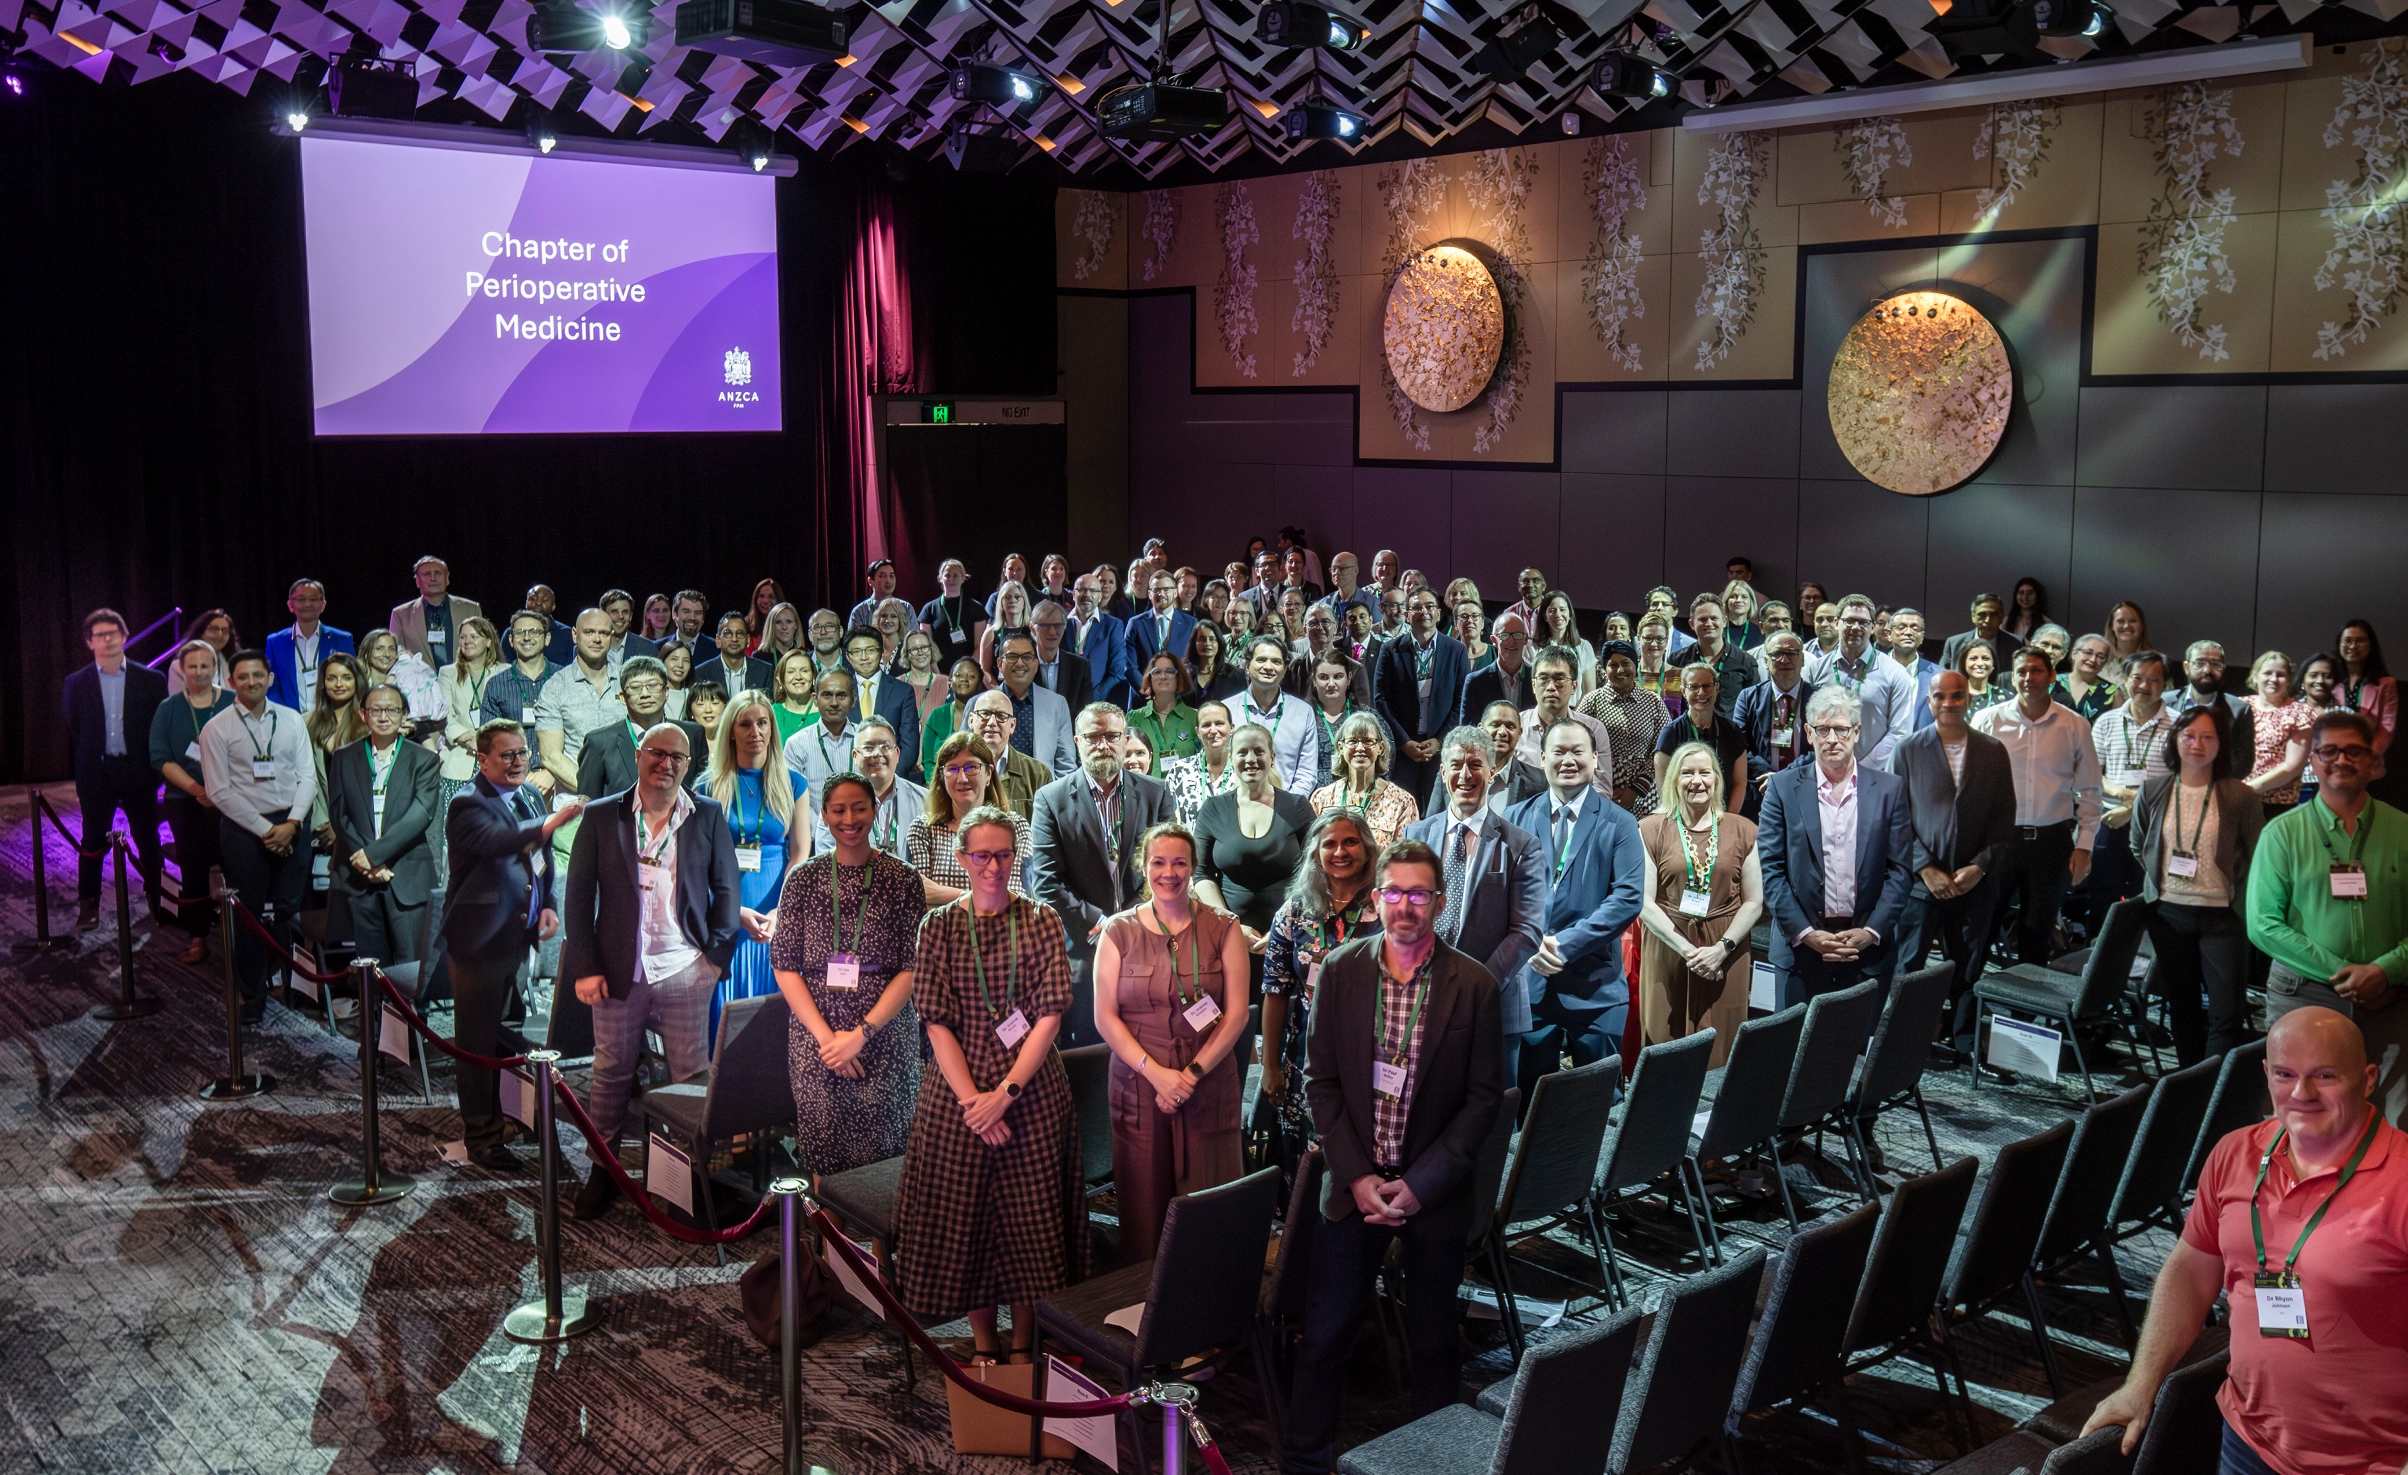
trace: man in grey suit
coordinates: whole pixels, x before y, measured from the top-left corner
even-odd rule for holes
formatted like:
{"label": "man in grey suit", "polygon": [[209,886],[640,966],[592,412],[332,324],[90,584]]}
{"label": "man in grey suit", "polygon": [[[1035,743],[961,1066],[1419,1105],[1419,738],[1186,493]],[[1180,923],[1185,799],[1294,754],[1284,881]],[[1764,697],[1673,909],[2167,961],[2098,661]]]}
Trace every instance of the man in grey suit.
{"label": "man in grey suit", "polygon": [[997,689],[1009,699],[1017,725],[1011,744],[1046,765],[1057,777],[1069,774],[1079,766],[1074,736],[1072,710],[1062,697],[1035,684],[1039,661],[1035,637],[1021,628],[1001,635],[994,644],[1000,677]]}
{"label": "man in grey suit", "polygon": [[1096,941],[1104,921],[1146,894],[1139,843],[1147,829],[1175,816],[1167,786],[1143,774],[1123,772],[1123,756],[1128,724],[1123,710],[1100,701],[1083,708],[1076,720],[1081,769],[1042,787],[1034,797],[1031,831],[1035,898],[1053,908],[1063,919],[1073,971],[1074,998],[1061,1035],[1065,1047],[1101,1042],[1093,1021],[1093,969]]}
{"label": "man in grey suit", "polygon": [[331,867],[334,887],[347,901],[358,955],[389,963],[417,961],[429,897],[434,885],[434,859],[428,836],[437,816],[439,760],[424,747],[401,739],[408,703],[396,686],[371,687],[361,700],[368,738],[334,751],[327,760],[329,816],[336,838]]}
{"label": "man in grey suit", "polygon": [[1765,789],[1758,834],[1758,851],[1771,927],[1771,960],[1780,973],[1779,1005],[1785,1008],[1872,977],[1884,1001],[1896,966],[1909,886],[1914,839],[1904,782],[1891,773],[1857,764],[1855,749],[1861,730],[1861,701],[1842,684],[1818,689],[1805,713],[1816,762],[1792,766],[1775,775]]}
{"label": "man in grey suit", "polygon": [[1488,733],[1476,726],[1460,726],[1448,732],[1441,745],[1440,770],[1446,808],[1403,828],[1403,836],[1428,844],[1440,857],[1446,901],[1438,923],[1440,939],[1481,962],[1500,983],[1500,1028],[1505,1080],[1517,1080],[1520,1037],[1534,1028],[1526,990],[1506,986],[1537,951],[1548,894],[1545,853],[1536,837],[1514,825],[1490,807],[1488,792],[1494,753]]}
{"label": "man in grey suit", "polygon": [[1976,1005],[1970,991],[1981,975],[1997,912],[1999,888],[1994,878],[2002,848],[2014,836],[2016,801],[2011,763],[2002,744],[1969,726],[1969,683],[1961,673],[1946,670],[1935,677],[1928,695],[1934,724],[1913,733],[1893,750],[1888,766],[1905,782],[1914,837],[1912,863],[1916,879],[1910,891],[1901,956],[1910,968],[1921,966],[1935,937],[1952,967],[1953,1048],[1970,1058],[1974,1047]]}

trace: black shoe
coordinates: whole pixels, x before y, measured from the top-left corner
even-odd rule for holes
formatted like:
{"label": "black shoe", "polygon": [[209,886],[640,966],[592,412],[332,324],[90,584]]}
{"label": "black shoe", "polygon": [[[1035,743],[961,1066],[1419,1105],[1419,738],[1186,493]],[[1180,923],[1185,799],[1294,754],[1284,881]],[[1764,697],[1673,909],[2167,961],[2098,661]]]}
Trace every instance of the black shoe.
{"label": "black shoe", "polygon": [[577,1196],[572,1211],[574,1219],[588,1221],[602,1217],[619,1195],[617,1184],[607,1165],[597,1162]]}
{"label": "black shoe", "polygon": [[1871,1174],[1878,1175],[1886,1171],[1886,1157],[1879,1143],[1868,1135],[1865,1142],[1865,1158],[1867,1171]]}
{"label": "black shoe", "polygon": [[471,1153],[470,1160],[473,1164],[491,1171],[514,1174],[523,1172],[523,1166],[517,1157],[504,1146],[498,1143]]}
{"label": "black shoe", "polygon": [[1978,1082],[2012,1087],[2020,1079],[2015,1072],[2001,1069],[1986,1063],[1976,1064],[1976,1076]]}
{"label": "black shoe", "polygon": [[79,899],[77,919],[73,930],[79,933],[95,929],[99,922],[99,903],[97,899]]}
{"label": "black shoe", "polygon": [[1973,1058],[1970,1049],[1953,1044],[1934,1043],[1928,1048],[1931,1062],[1946,1068],[1959,1068],[1971,1062]]}
{"label": "black shoe", "polygon": [[266,1010],[267,1000],[263,997],[245,1003],[240,1010],[240,1022],[246,1026],[257,1026],[263,1023]]}

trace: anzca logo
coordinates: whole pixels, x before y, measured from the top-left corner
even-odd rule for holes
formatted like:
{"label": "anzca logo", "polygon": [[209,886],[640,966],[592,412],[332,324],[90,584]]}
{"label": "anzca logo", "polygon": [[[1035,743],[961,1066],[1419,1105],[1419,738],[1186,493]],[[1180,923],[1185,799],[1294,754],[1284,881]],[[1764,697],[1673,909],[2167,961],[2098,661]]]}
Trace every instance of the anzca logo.
{"label": "anzca logo", "polygon": [[723,360],[723,376],[726,387],[719,395],[720,402],[737,408],[759,402],[759,392],[744,388],[752,383],[752,366],[750,354],[738,346],[726,351]]}

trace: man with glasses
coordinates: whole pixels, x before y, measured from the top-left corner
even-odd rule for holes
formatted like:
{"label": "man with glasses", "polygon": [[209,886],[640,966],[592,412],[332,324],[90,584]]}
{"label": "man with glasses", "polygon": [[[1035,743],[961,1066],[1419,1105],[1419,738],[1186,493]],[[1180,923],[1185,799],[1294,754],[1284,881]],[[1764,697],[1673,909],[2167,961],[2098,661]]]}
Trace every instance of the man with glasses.
{"label": "man with glasses", "polygon": [[980,737],[997,757],[995,774],[1005,799],[1005,806],[1025,819],[1032,815],[1034,795],[1055,778],[1049,768],[1012,745],[1019,724],[1010,697],[998,687],[974,697],[966,713],[966,726]]}
{"label": "man with glasses", "polygon": [[[1492,701],[1509,701],[1522,711],[1535,705],[1534,674],[1529,659],[1531,621],[1509,609],[1494,620],[1489,637],[1495,649],[1495,660],[1468,676],[1463,704],[1464,713],[1483,711]],[[1569,701],[1575,693],[1566,693],[1567,711]]]}
{"label": "man with glasses", "polygon": [[773,672],[768,661],[747,654],[753,643],[753,635],[740,611],[728,611],[720,617],[716,632],[717,654],[695,664],[689,679],[689,685],[717,685],[731,698],[745,690],[769,690]]}
{"label": "man with glasses", "polygon": [[1805,706],[1818,686],[1803,678],[1804,644],[1792,630],[1768,633],[1759,651],[1767,678],[1743,694],[1734,712],[1733,725],[1746,739],[1749,782],[1742,812],[1752,820],[1760,808],[1762,790],[1774,774],[1790,766],[1808,751],[1804,718]]}
{"label": "man with glasses", "polygon": [[[1313,605],[1306,611],[1306,652],[1290,662],[1284,681],[1284,690],[1311,706],[1315,697],[1310,683],[1317,666],[1339,645],[1339,618],[1327,600]],[[1368,662],[1356,660],[1340,649],[1338,653],[1351,669],[1348,699],[1350,705],[1366,709],[1370,707],[1370,668]]]}
{"label": "man with glasses", "polygon": [[1976,595],[1970,606],[1971,628],[1949,636],[1944,643],[1939,664],[1945,668],[1956,669],[1958,655],[1966,645],[1977,639],[1988,641],[1997,652],[2001,663],[2008,661],[2024,643],[2020,638],[2005,630],[2003,624],[2005,604],[1998,594],[1985,592]]}
{"label": "man with glasses", "polygon": [[[1009,706],[1015,722],[1009,740],[1015,750],[1044,764],[1057,777],[1078,767],[1071,708],[1063,698],[1035,684],[1039,661],[1035,637],[1027,630],[1012,630],[1001,635],[994,644],[1000,684],[985,695],[1002,694]],[[1171,576],[1158,575],[1155,582],[1158,591]],[[1178,612],[1192,630],[1194,617]],[[1150,624],[1150,619],[1142,616],[1136,625]]]}
{"label": "man with glasses", "polygon": [[[1514,755],[1521,765],[1534,772],[1542,770],[1544,733],[1558,722],[1571,721],[1589,730],[1598,758],[1594,780],[1599,792],[1611,798],[1613,758],[1610,731],[1600,719],[1578,710],[1572,705],[1578,689],[1578,659],[1568,647],[1548,646],[1538,651],[1532,662],[1532,704],[1518,712],[1518,736]],[[1486,713],[1498,698],[1473,706],[1471,698],[1480,692],[1477,673],[1467,684],[1465,714]],[[1426,812],[1437,812],[1435,802]]]}
{"label": "man with glasses", "polygon": [[1892,773],[1857,763],[1861,703],[1842,685],[1819,689],[1807,704],[1806,720],[1815,760],[1777,773],[1764,791],[1757,845],[1771,925],[1771,960],[1780,973],[1779,1008],[1873,978],[1884,1001],[1897,961],[1912,877],[1914,831],[1906,784]]}
{"label": "man with glasses", "polygon": [[1426,843],[1440,856],[1444,900],[1437,928],[1441,940],[1481,962],[1500,983],[1500,1047],[1503,1053],[1502,1080],[1518,1080],[1520,1038],[1532,1028],[1527,990],[1502,984],[1517,979],[1537,948],[1548,891],[1546,857],[1538,839],[1510,823],[1491,801],[1496,754],[1487,731],[1465,725],[1452,730],[1443,741],[1440,766],[1443,801],[1432,806],[1429,816],[1404,826],[1403,837]]}
{"label": "man with glasses", "polygon": [[2268,822],[2248,863],[2246,919],[2250,942],[2272,959],[2266,997],[2270,1024],[2296,1008],[2319,1005],[2353,1018],[2365,1036],[2367,1056],[2379,1071],[2374,1100],[2395,1127],[2408,1111],[2408,933],[2408,814],[2370,796],[2367,786],[2380,767],[2372,722],[2358,712],[2328,708],[2311,727],[2308,752],[2319,784],[2315,798]]}
{"label": "man with glasses", "polygon": [[1372,663],[1382,645],[1407,633],[1406,613],[1408,598],[1402,589],[1390,589],[1379,593],[1375,624],[1365,642],[1363,658],[1366,664]]}
{"label": "man with glasses", "polygon": [[296,579],[288,588],[287,608],[294,618],[293,626],[267,635],[264,647],[273,677],[269,697],[281,705],[306,713],[314,707],[317,669],[326,654],[353,654],[355,647],[351,633],[320,622],[328,600],[323,585],[313,578]]}
{"label": "man with glasses", "polygon": [[1107,703],[1083,707],[1075,722],[1081,769],[1042,787],[1035,795],[1031,823],[1034,897],[1059,912],[1066,931],[1075,999],[1062,1027],[1065,1046],[1102,1042],[1093,1021],[1093,970],[1096,942],[1104,921],[1146,894],[1139,840],[1152,825],[1176,818],[1168,787],[1145,775],[1123,771],[1128,726],[1125,712]]}
{"label": "man with glasses", "polygon": [[[573,980],[575,1000],[593,1010],[594,1053],[587,1106],[601,1141],[596,1153],[614,1153],[627,1110],[633,1073],[644,1055],[647,1029],[658,1035],[672,1082],[686,1082],[708,1071],[710,1043],[705,1036],[714,989],[726,971],[740,932],[740,893],[733,835],[720,804],[685,787],[691,756],[685,731],[664,722],[645,731],[637,748],[639,776],[633,789],[596,802],[572,847],[562,910],[562,978]],[[618,1191],[606,1164],[597,1161],[575,1204],[576,1217],[591,1220],[605,1212]]]}
{"label": "man with glasses", "polygon": [[1926,635],[1926,622],[1922,612],[1912,608],[1900,608],[1890,616],[1888,652],[1891,659],[1909,678],[1913,692],[1907,724],[1908,731],[1919,731],[1933,724],[1934,716],[1929,699],[1930,688],[1942,667],[1924,656],[1921,649]]}
{"label": "man with glasses", "polygon": [[856,722],[871,716],[884,718],[897,737],[901,751],[909,755],[903,766],[906,776],[916,778],[919,772],[920,723],[914,688],[885,668],[883,640],[873,628],[861,627],[847,633],[844,649],[847,666],[855,678],[856,689],[852,715]]}
{"label": "man with glasses", "polygon": [[478,710],[478,723],[504,718],[532,728],[543,686],[564,666],[553,661],[548,654],[550,622],[539,612],[525,608],[512,616],[505,634],[510,659],[488,676]]}
{"label": "man with glasses", "polygon": [[1905,670],[1874,647],[1873,638],[1876,605],[1867,595],[1849,594],[1838,601],[1839,637],[1837,648],[1819,655],[1809,653],[1803,671],[1805,678],[1819,686],[1839,686],[1858,698],[1862,722],[1857,758],[1873,766],[1884,766],[1896,743],[1914,729],[1915,686]]}
{"label": "man with glasses", "polygon": [[1064,639],[1071,653],[1086,661],[1092,697],[1126,707],[1132,704],[1135,676],[1129,667],[1124,625],[1101,609],[1101,580],[1093,570],[1074,581],[1072,605],[1066,612]]}
{"label": "man with glasses", "polygon": [[[624,792],[636,783],[639,773],[636,750],[643,733],[662,721],[667,692],[667,670],[656,657],[630,657],[620,669],[620,693],[626,711],[623,720],[588,732],[580,752],[576,792],[593,798]],[[698,724],[682,720],[676,724],[687,736],[689,752],[707,753],[707,745]]]}
{"label": "man with glasses", "polygon": [[1360,564],[1355,554],[1341,551],[1329,562],[1328,570],[1332,583],[1331,591],[1318,603],[1330,609],[1342,629],[1348,608],[1358,605],[1370,613],[1376,624],[1379,608],[1379,589],[1360,583]]}
{"label": "man with glasses", "polygon": [[[882,717],[863,718],[856,731],[852,751],[853,769],[871,782],[875,798],[870,835],[871,847],[909,863],[906,843],[912,824],[924,814],[927,790],[921,785],[897,780],[901,749],[892,724]],[[824,853],[835,846],[815,804],[811,806],[815,853]]]}
{"label": "man with glasses", "polygon": [[2017,947],[2019,962],[2044,966],[2054,954],[2054,931],[2067,889],[2089,875],[2100,817],[2101,768],[2092,733],[2079,715],[2050,698],[2054,669],[2044,654],[2018,647],[2012,660],[2016,702],[1986,708],[1972,719],[1973,729],[1998,740],[2006,749],[2014,779],[2017,812],[2013,836],[2000,852],[2001,903],[2018,902]]}
{"label": "man with glasses", "polygon": [[1433,591],[1417,588],[1406,600],[1407,632],[1379,647],[1373,678],[1374,710],[1388,728],[1393,746],[1389,778],[1416,799],[1430,792],[1435,780],[1439,745],[1445,733],[1461,723],[1470,656],[1464,645],[1439,629],[1439,599]]}
{"label": "man with glasses", "polygon": [[326,759],[329,818],[337,839],[331,867],[334,887],[347,898],[358,954],[392,964],[418,960],[425,908],[436,880],[430,835],[438,819],[440,761],[422,745],[401,740],[408,718],[407,701],[396,686],[369,687],[360,700],[367,731],[366,740],[338,749]]}
{"label": "man with glasses", "polygon": [[[2221,705],[2236,722],[2243,720],[2251,710],[2243,699],[2221,690],[2227,667],[2224,647],[2213,639],[2192,642],[2186,651],[2183,670],[2188,682],[2173,703],[2177,714],[2200,706]],[[2251,751],[2244,742],[2243,752]]]}
{"label": "man with glasses", "polygon": [[[581,813],[584,801],[573,797],[552,811],[527,785],[532,755],[522,723],[499,718],[482,724],[477,734],[478,778],[455,795],[446,816],[448,878],[441,936],[455,1002],[454,1043],[462,1050],[489,1057],[500,1054],[503,1010],[517,997],[532,949],[559,931],[551,840]],[[461,1060],[454,1067],[468,1160],[503,1173],[518,1169],[503,1143],[505,1132],[495,1072]]]}
{"label": "man with glasses", "polygon": [[1166,651],[1185,661],[1196,622],[1194,614],[1176,608],[1176,577],[1166,571],[1150,575],[1147,587],[1148,607],[1126,620],[1124,637],[1126,670],[1133,672],[1143,671],[1156,652]]}
{"label": "man with glasses", "polygon": [[1367,1298],[1393,1243],[1400,1248],[1410,1357],[1409,1416],[1419,1418],[1457,1400],[1461,1355],[1457,1301],[1474,1214],[1474,1165],[1499,1109],[1504,1084],[1499,1044],[1497,982],[1480,962],[1442,941],[1437,926],[1446,902],[1439,855],[1420,840],[1398,839],[1382,852],[1375,884],[1382,930],[1339,946],[1322,962],[1309,1041],[1307,1098],[1327,1166],[1283,1447],[1283,1470],[1321,1472],[1331,1468],[1342,1401]]}
{"label": "man with glasses", "polygon": [[1061,697],[1073,712],[1083,710],[1094,698],[1094,671],[1087,661],[1064,645],[1069,620],[1066,608],[1049,599],[1036,604],[1029,626],[1036,640],[1038,660],[1035,683]]}
{"label": "man with glasses", "polygon": [[[2165,654],[2144,648],[2127,659],[2127,700],[2092,719],[2092,746],[2101,774],[2102,814],[2095,838],[2089,875],[2089,924],[2094,937],[2114,903],[2143,892],[2143,863],[2132,853],[2130,824],[2144,784],[2169,772],[2167,741],[2176,713],[2164,699],[2170,667]],[[2051,681],[2051,701],[2072,711],[2061,681]],[[2244,746],[2235,751],[2236,760],[2251,750]]]}

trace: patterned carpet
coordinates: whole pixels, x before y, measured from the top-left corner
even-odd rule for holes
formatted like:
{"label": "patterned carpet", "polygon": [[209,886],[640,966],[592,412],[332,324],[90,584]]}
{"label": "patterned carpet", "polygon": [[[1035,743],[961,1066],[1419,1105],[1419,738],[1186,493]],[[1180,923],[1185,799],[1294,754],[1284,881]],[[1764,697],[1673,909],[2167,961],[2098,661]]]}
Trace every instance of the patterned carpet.
{"label": "patterned carpet", "polygon": [[[0,954],[0,1256],[10,1287],[0,1302],[0,1471],[210,1472],[746,1471],[778,1468],[781,1424],[775,1363],[744,1330],[735,1283],[745,1263],[775,1239],[769,1228],[731,1249],[730,1264],[656,1233],[626,1204],[592,1225],[564,1221],[564,1276],[605,1314],[599,1329],[556,1349],[523,1348],[499,1335],[502,1314],[536,1295],[533,1171],[517,1179],[442,1163],[441,1147],[458,1132],[444,1067],[435,1067],[435,1106],[422,1104],[416,1074],[388,1064],[381,1078],[386,1165],[418,1177],[418,1190],[398,1204],[348,1211],[326,1201],[326,1187],[357,1173],[357,1046],[279,1005],[249,1038],[251,1066],[280,1078],[274,1094],[212,1105],[193,1093],[225,1069],[222,973],[177,964],[180,932],[157,937],[138,897],[135,948],[139,986],[165,1005],[152,1017],[113,1026],[87,1016],[119,986],[113,891],[101,927],[46,955]],[[922,1360],[907,1392],[893,1335],[835,1312],[802,1362],[808,1448],[842,1475],[1027,1469],[1025,1461],[953,1455],[941,1378]],[[1973,1092],[1961,1073],[1926,1083],[1944,1154],[1982,1156],[2077,1109],[2080,1085]],[[1904,1364],[1855,1388],[1882,1469],[1929,1470],[1954,1451],[1951,1417],[1920,1366]],[[1995,1317],[1964,1340],[1985,1440],[2049,1399],[2022,1324]],[[1239,1370],[1208,1383],[1201,1407],[1238,1472],[1276,1468],[1255,1388]],[[29,790],[0,791],[0,928],[13,941],[33,934]],[[2101,1295],[2050,1292],[2069,1385],[2115,1371],[2113,1324]],[[1390,1428],[1402,1418],[1377,1339],[1363,1340],[1342,1445]],[[1767,1469],[1844,1469],[1835,1434],[1805,1416],[1790,1421]],[[1510,1372],[1494,1323],[1473,1320],[1466,1393]],[[1879,1134],[1894,1170],[1927,1167],[1929,1151],[1912,1116],[1885,1118]],[[73,921],[72,856],[54,834],[47,842],[54,927]],[[1618,1233],[1647,1289],[1681,1266],[1638,1234]],[[1531,1257],[1593,1283],[1595,1264],[1567,1242],[1546,1242]],[[1777,1202],[1741,1215],[1735,1230],[1776,1245],[1786,1236]],[[2125,1256],[2126,1279],[2144,1284],[2164,1246],[2138,1243]],[[73,827],[72,789],[45,790]],[[1532,1276],[1524,1294],[1563,1295]],[[1598,1304],[1575,1296],[1573,1321]]]}

